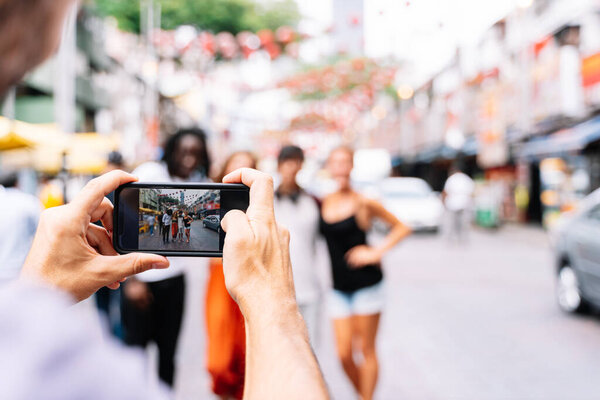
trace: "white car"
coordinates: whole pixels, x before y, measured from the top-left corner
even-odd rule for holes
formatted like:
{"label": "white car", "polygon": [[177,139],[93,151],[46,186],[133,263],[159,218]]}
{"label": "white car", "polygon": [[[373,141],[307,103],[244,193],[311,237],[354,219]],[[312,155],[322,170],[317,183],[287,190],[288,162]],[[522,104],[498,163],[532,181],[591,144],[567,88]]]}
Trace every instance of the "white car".
{"label": "white car", "polygon": [[380,187],[380,192],[381,200],[384,206],[399,219],[415,231],[430,231],[437,232],[441,227],[444,209],[439,193],[433,191],[427,182],[419,178],[402,177],[404,178],[388,178],[382,181]]}

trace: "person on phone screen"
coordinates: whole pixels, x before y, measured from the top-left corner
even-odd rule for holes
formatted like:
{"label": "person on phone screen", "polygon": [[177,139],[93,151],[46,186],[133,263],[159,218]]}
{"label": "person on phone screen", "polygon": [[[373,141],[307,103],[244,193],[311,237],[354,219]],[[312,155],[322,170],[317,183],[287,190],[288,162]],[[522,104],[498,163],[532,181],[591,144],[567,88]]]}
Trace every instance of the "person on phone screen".
{"label": "person on phone screen", "polygon": [[180,210],[178,213],[178,240],[181,242],[185,241],[184,240],[184,212]]}
{"label": "person on phone screen", "polygon": [[[227,290],[223,270],[223,260],[219,258],[213,258],[210,262],[210,269],[206,292],[206,299],[205,310],[207,333],[207,369],[212,379],[212,392],[224,399],[232,398],[241,399],[244,391],[245,361],[245,353],[246,343],[244,319],[237,304],[231,297]],[[243,151],[231,154],[224,164],[222,171],[214,180],[220,182],[226,174],[243,167],[256,168],[256,159],[251,153]]]}
{"label": "person on phone screen", "polygon": [[190,216],[188,212],[186,212],[184,217],[183,222],[185,226],[185,234],[187,241],[188,245],[190,243],[191,227],[192,221],[193,223],[193,218]]}
{"label": "person on phone screen", "polygon": [[179,229],[178,222],[179,211],[175,210],[173,213],[171,227],[171,234],[173,242],[177,241]]}
{"label": "person on phone screen", "polygon": [[[191,268],[202,268],[203,259],[178,257],[170,259],[171,267],[167,270],[151,270],[138,275],[135,279],[129,280],[124,284],[122,307],[123,322],[125,330],[125,342],[131,345],[145,347],[151,340],[157,344],[159,352],[159,377],[168,384],[173,386],[175,371],[174,358],[184,310],[185,286],[184,270]],[[201,129],[185,129],[177,132],[168,139],[164,147],[164,154],[161,162],[150,162],[140,165],[133,173],[143,182],[206,182],[210,164],[205,135]],[[178,212],[170,217],[171,229],[167,226],[168,218],[165,223],[165,232],[173,231],[173,238],[177,238],[178,228],[173,227],[178,223]]]}
{"label": "person on phone screen", "polygon": [[[384,291],[381,261],[384,254],[410,233],[410,229],[389,212],[378,202],[367,198],[352,189],[350,177],[353,167],[353,150],[348,147],[338,147],[331,152],[327,161],[327,169],[337,184],[337,190],[324,198],[322,203],[320,229],[327,243],[332,269],[333,287],[329,294],[328,303],[330,314],[333,319],[338,356],[345,372],[362,400],[372,400],[378,374],[378,364],[375,349],[376,336],[380,317],[384,303]],[[391,230],[379,246],[375,247],[367,245],[366,234],[376,218],[388,224]],[[361,352],[360,363],[353,356]]]}
{"label": "person on phone screen", "polygon": [[172,218],[172,211],[169,209],[167,209],[162,216],[162,220],[163,230],[162,234],[163,236],[163,243],[166,243],[165,244],[169,242],[169,237]]}
{"label": "person on phone screen", "polygon": [[321,308],[320,304],[321,292],[317,270],[318,265],[317,261],[316,242],[319,232],[320,213],[317,201],[300,187],[296,181],[297,174],[302,168],[304,160],[304,153],[302,149],[296,146],[283,146],[278,155],[278,171],[281,181],[275,193],[274,206],[277,221],[290,230],[291,237],[290,252],[297,300],[308,329],[311,342],[314,347],[318,347],[318,331],[321,314]]}

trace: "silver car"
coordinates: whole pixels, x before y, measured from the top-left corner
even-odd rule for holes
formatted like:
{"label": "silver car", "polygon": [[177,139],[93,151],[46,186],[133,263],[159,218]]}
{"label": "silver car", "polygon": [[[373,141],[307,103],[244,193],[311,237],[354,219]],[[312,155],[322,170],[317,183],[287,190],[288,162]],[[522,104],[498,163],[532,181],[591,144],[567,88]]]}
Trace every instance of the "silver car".
{"label": "silver car", "polygon": [[429,185],[422,179],[409,177],[395,177],[384,179],[380,185],[381,199],[384,206],[399,219],[410,227],[414,231],[428,231],[437,232],[440,228],[443,216],[444,208],[439,194],[433,191]]}
{"label": "silver car", "polygon": [[600,308],[600,188],[583,200],[581,205],[577,211],[570,215],[560,219],[557,225],[551,232],[551,238],[554,246],[556,259],[556,296],[560,308],[567,312],[574,313],[586,312],[591,307]]}
{"label": "silver car", "polygon": [[203,219],[203,226],[210,229],[214,230],[218,232],[220,231],[220,221],[219,216],[215,215],[210,215]]}

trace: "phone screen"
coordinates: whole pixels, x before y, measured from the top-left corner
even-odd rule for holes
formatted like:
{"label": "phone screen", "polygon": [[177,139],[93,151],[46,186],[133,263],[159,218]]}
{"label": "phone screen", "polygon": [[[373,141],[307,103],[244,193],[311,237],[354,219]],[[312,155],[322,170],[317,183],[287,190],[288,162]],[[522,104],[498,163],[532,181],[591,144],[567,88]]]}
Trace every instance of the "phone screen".
{"label": "phone screen", "polygon": [[142,184],[132,184],[124,186],[117,191],[115,209],[116,218],[114,244],[118,252],[142,251],[168,255],[199,256],[219,256],[222,252],[225,233],[221,227],[221,219],[230,209],[240,209],[245,211],[248,205],[248,188],[242,185],[204,184],[174,185]]}

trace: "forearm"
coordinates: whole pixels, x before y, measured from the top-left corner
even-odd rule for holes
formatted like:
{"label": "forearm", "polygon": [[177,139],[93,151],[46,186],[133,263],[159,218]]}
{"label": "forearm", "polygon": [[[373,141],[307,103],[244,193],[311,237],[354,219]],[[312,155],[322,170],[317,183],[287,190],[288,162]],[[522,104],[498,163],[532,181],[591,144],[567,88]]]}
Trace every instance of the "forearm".
{"label": "forearm", "polygon": [[265,306],[246,316],[246,373],[244,395],[244,399],[329,399],[325,383],[316,359],[309,344],[305,326],[294,299],[286,302]]}
{"label": "forearm", "polygon": [[409,227],[403,224],[400,224],[393,227],[393,228],[385,238],[381,244],[376,247],[377,251],[382,255],[383,255],[411,233],[411,231]]}

